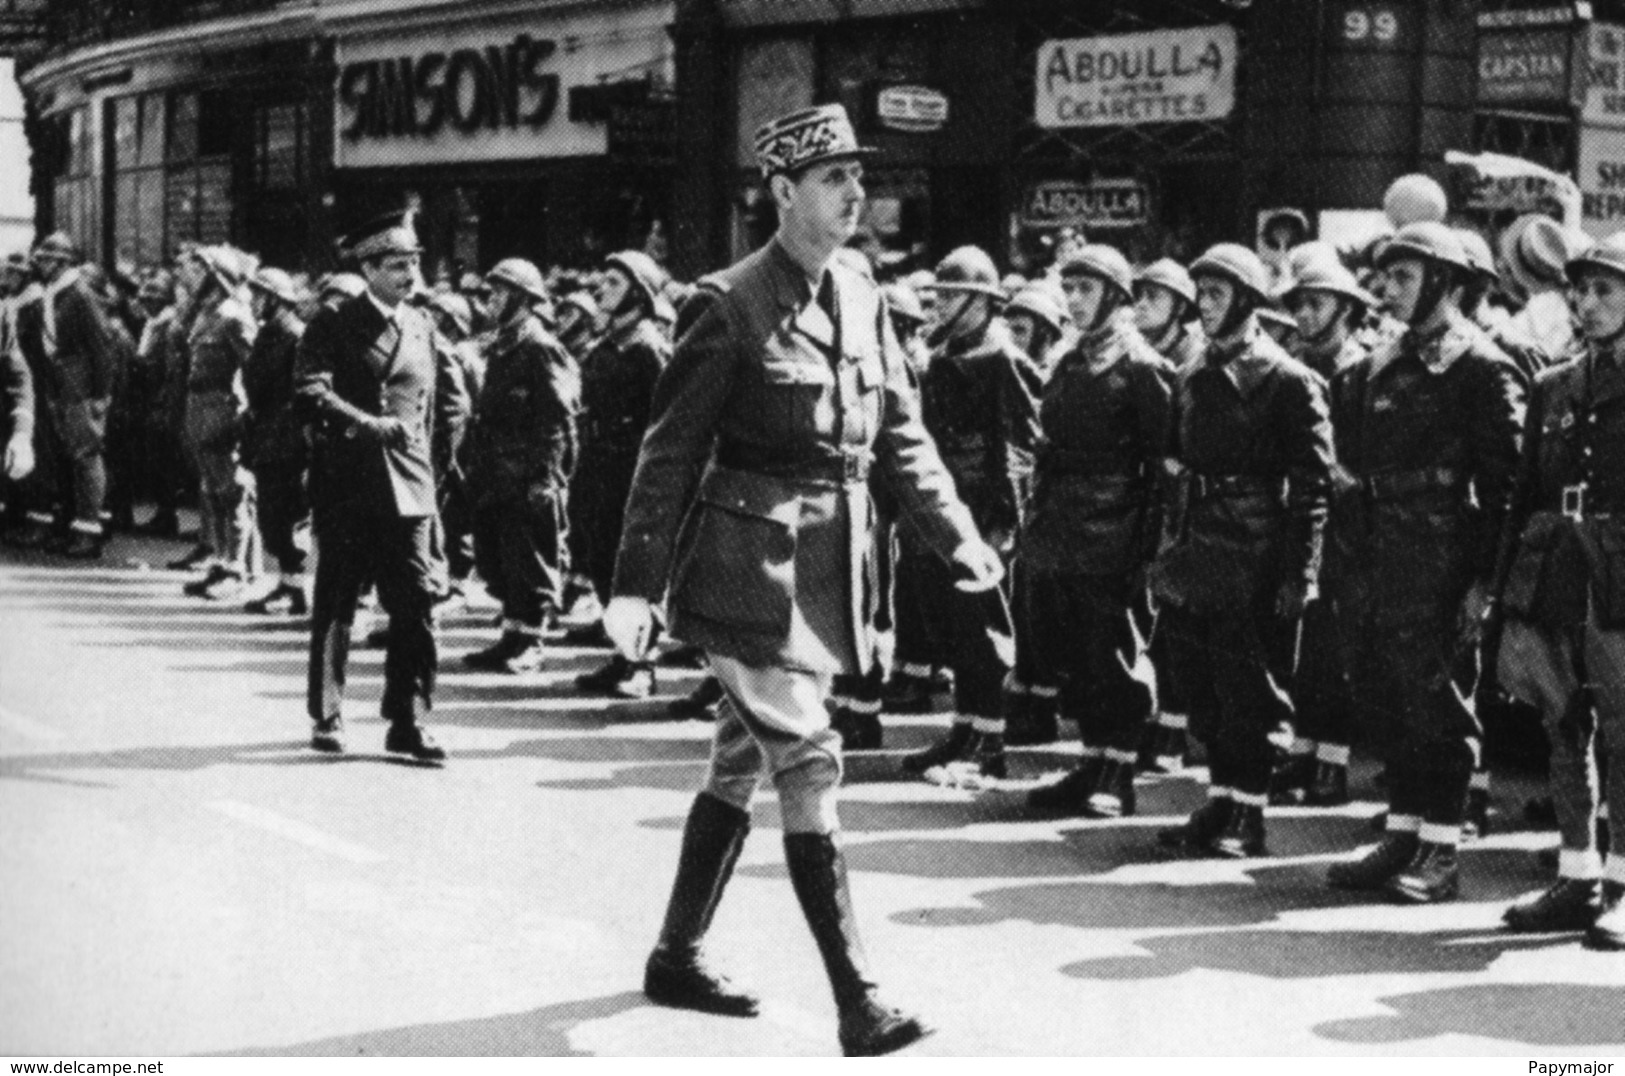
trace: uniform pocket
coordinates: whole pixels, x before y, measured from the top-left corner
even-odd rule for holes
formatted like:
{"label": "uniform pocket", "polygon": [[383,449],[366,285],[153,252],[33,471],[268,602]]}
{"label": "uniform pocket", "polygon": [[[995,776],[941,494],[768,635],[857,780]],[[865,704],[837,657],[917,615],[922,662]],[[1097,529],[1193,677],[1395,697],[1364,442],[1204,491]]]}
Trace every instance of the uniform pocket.
{"label": "uniform pocket", "polygon": [[795,594],[795,562],[800,499],[780,481],[753,474],[714,466],[706,475],[678,557],[672,588],[672,605],[684,611],[721,624],[782,638],[788,635]]}

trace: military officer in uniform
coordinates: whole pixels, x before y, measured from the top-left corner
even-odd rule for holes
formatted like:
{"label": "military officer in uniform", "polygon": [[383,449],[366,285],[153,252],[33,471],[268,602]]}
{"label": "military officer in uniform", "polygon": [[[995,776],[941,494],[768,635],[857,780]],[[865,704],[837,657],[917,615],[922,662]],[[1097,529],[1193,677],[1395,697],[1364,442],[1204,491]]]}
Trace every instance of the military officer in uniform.
{"label": "military officer in uniform", "polygon": [[863,204],[861,152],[843,108],[831,104],[795,113],[765,125],[756,138],[758,160],[780,217],[775,239],[734,267],[706,279],[685,306],[675,354],[659,380],[628,506],[605,629],[624,655],[641,658],[652,629],[653,607],[665,600],[674,637],[703,647],[728,697],[716,730],[709,776],[689,815],[667,918],[646,970],[645,993],[662,1004],[739,1016],[755,1015],[757,1000],[706,968],[699,949],[749,828],[751,799],[764,772],[778,786],[790,879],[823,958],[840,1014],[840,1040],[846,1054],[892,1053],[928,1033],[921,1021],[884,1005],[866,967],[848,888],[835,807],[842,766],[839,738],[829,727],[826,701],[833,675],[862,672],[872,653],[869,614],[875,601],[868,478],[871,466],[899,498],[903,515],[962,573],[965,586],[991,590],[1003,575],[999,555],[982,541],[926,433],[876,286],[831,256],[855,231]]}
{"label": "military officer in uniform", "polygon": [[[650,257],[639,251],[623,251],[606,257],[598,304],[605,320],[604,332],[583,363],[581,460],[571,486],[570,513],[578,559],[574,567],[588,578],[600,603],[609,601],[625,507],[649,415],[655,383],[671,354],[669,336],[656,314],[667,305],[660,288],[664,275]],[[586,692],[634,698],[648,697],[656,685],[651,662],[631,663],[618,653],[605,666],[577,678],[577,687]]]}
{"label": "military officer in uniform", "polygon": [[420,248],[408,214],[393,214],[368,223],[345,239],[349,254],[359,264],[367,290],[314,317],[301,340],[295,380],[306,413],[315,423],[310,490],[319,556],[314,590],[307,710],[314,724],[311,747],[328,753],[345,750],[342,705],[350,634],[359,593],[372,580],[389,619],[381,712],[390,725],[384,749],[428,762],[444,761],[446,753],[422,726],[430,710],[438,655],[432,628],[431,521],[436,505],[430,450],[437,369],[434,326],[428,315],[405,302],[414,287]]}
{"label": "military officer in uniform", "polygon": [[1158,834],[1161,843],[1190,853],[1238,858],[1265,854],[1264,811],[1275,756],[1270,736],[1290,723],[1293,708],[1287,690],[1294,671],[1299,622],[1315,590],[1332,463],[1332,443],[1323,381],[1276,346],[1260,326],[1255,312],[1267,301],[1268,272],[1256,254],[1236,244],[1218,244],[1191,265],[1207,346],[1202,359],[1178,372],[1172,454],[1178,465],[1165,539],[1151,570],[1152,591],[1160,603],[1159,632],[1167,632],[1169,670],[1191,710],[1192,732],[1206,744],[1211,777],[1207,803],[1183,825]]}
{"label": "military officer in uniform", "polygon": [[1135,813],[1134,773],[1143,727],[1156,708],[1155,675],[1148,656],[1145,574],[1160,537],[1160,483],[1171,432],[1174,367],[1145,342],[1131,320],[1133,275],[1125,257],[1112,246],[1086,243],[1063,254],[1058,267],[1079,339],[1061,359],[1043,392],[1040,414],[1043,431],[1033,503],[1016,551],[1018,672],[1032,664],[1038,683],[1060,684],[1060,716],[1076,719],[1083,744],[1081,764],[1058,783],[1032,791],[1029,806],[1098,818],[1113,818]]}
{"label": "military officer in uniform", "polygon": [[1331,402],[1339,452],[1333,538],[1337,570],[1331,579],[1357,716],[1372,723],[1371,740],[1385,746],[1389,801],[1385,839],[1366,857],[1332,867],[1327,879],[1334,887],[1385,891],[1400,902],[1426,903],[1455,899],[1460,884],[1456,856],[1481,733],[1472,703],[1473,685],[1459,683],[1455,672],[1463,654],[1476,649],[1516,470],[1525,396],[1513,362],[1461,313],[1460,302],[1472,269],[1455,231],[1437,222],[1418,222],[1401,229],[1383,249],[1379,262],[1394,315],[1408,326],[1404,334],[1335,376]]}
{"label": "military officer in uniform", "polygon": [[303,296],[286,271],[264,266],[249,282],[259,329],[243,372],[247,408],[243,446],[243,463],[254,475],[257,523],[264,551],[277,562],[280,577],[275,587],[249,602],[246,610],[258,613],[285,612],[294,616],[308,615],[307,551],[298,532],[309,516],[307,489],[309,446],[302,417],[295,403],[295,363],[305,326],[295,312]]}
{"label": "military officer in uniform", "polygon": [[[1500,603],[1504,618],[1499,665],[1500,683],[1516,698],[1540,707],[1551,745],[1550,782],[1561,838],[1557,883],[1510,906],[1503,918],[1512,931],[1584,931],[1588,947],[1625,951],[1625,833],[1617,822],[1625,799],[1625,353],[1625,231],[1603,239],[1568,263],[1585,350],[1580,356],[1537,375],[1529,405],[1522,462],[1504,548]],[[1597,822],[1602,802],[1614,808],[1608,847],[1600,847]],[[1600,789],[1596,754],[1600,745],[1606,764],[1606,787]]]}
{"label": "military officer in uniform", "polygon": [[581,368],[536,315],[535,306],[548,302],[548,291],[539,270],[527,260],[511,258],[498,263],[486,277],[494,289],[490,310],[497,327],[486,349],[486,375],[469,438],[469,482],[475,514],[475,554],[481,575],[503,606],[502,634],[492,647],[465,655],[464,663],[472,668],[511,673],[535,671],[543,658],[542,630],[560,605],[567,533],[566,494],[578,453],[576,424],[581,398]]}

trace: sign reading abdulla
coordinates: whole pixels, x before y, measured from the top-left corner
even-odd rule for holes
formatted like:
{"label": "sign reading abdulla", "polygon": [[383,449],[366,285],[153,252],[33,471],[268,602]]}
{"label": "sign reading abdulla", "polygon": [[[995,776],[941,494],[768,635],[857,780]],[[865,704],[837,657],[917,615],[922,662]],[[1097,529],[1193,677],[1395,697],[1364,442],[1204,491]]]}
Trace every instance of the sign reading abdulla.
{"label": "sign reading abdulla", "polygon": [[1088,127],[1212,121],[1228,116],[1234,108],[1237,37],[1232,25],[1218,25],[1185,29],[1048,41],[1037,52],[1035,119],[1042,128]]}

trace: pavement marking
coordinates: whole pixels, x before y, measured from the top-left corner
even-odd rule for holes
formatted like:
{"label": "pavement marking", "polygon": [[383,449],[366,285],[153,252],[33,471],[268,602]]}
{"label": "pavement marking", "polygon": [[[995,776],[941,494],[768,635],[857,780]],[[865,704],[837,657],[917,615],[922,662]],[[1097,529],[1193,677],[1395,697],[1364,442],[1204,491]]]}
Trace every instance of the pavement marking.
{"label": "pavement marking", "polygon": [[304,823],[252,805],[230,800],[215,800],[206,804],[210,809],[241,822],[357,864],[372,864],[386,861],[386,856],[371,849],[334,837]]}
{"label": "pavement marking", "polygon": [[68,738],[66,733],[9,709],[0,706],[0,726],[29,739],[42,742],[60,742]]}

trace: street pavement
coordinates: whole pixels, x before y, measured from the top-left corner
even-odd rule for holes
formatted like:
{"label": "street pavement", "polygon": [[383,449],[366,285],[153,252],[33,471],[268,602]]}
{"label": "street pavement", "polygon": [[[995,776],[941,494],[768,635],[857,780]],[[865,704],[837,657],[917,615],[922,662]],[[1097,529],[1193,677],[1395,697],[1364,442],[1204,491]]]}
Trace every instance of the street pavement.
{"label": "street pavement", "polygon": [[[544,675],[523,679],[460,672],[459,655],[492,639],[489,604],[446,617],[433,731],[453,756],[442,770],[383,755],[379,651],[354,650],[349,755],[324,757],[305,748],[303,626],[181,596],[182,575],[155,569],[182,547],[120,539],[97,568],[0,553],[0,1054],[96,1055],[277,1054],[834,1054],[834,1006],[784,872],[776,802],[769,790],[711,937],[715,961],[766,999],[761,1019],[733,1020],[654,1008],[639,993],[642,962],[660,924],[686,809],[703,771],[709,725],[666,720],[662,704],[578,699],[569,682],[604,654],[557,647]],[[1151,835],[1201,802],[1193,776],[1141,781],[1139,815],[1116,823],[1028,820],[1019,807],[1021,788],[1067,765],[1066,751],[1018,752],[1011,788],[975,793],[897,780],[895,752],[852,758],[841,812],[858,910],[875,969],[892,999],[925,1012],[941,1031],[914,1051],[939,1054],[1617,1054],[1625,1051],[1625,957],[1584,951],[1573,936],[1511,937],[1497,928],[1506,901],[1545,882],[1535,856],[1554,836],[1515,830],[1529,780],[1499,786],[1500,832],[1468,848],[1462,902],[1418,910],[1327,890],[1324,865],[1373,840],[1365,821],[1377,810],[1368,767],[1359,771],[1359,803],[1340,811],[1272,811],[1270,858],[1240,863],[1168,860]],[[887,718],[889,752],[923,745],[946,718]],[[698,673],[661,671],[662,694],[687,691]]]}

